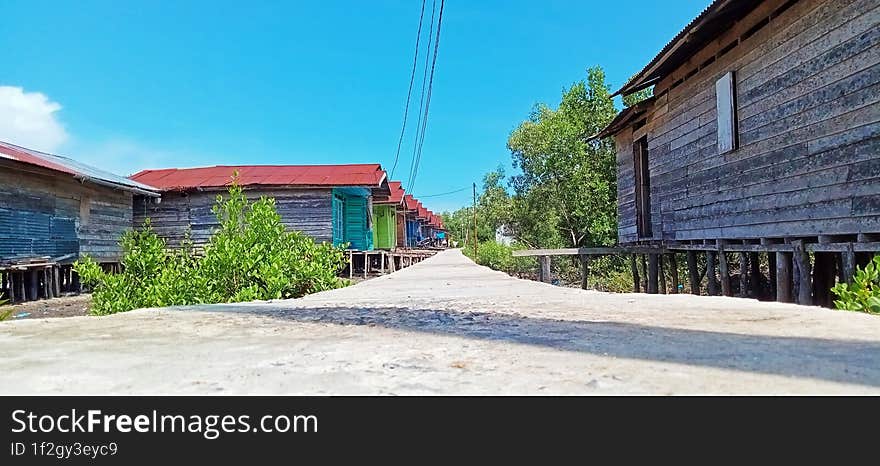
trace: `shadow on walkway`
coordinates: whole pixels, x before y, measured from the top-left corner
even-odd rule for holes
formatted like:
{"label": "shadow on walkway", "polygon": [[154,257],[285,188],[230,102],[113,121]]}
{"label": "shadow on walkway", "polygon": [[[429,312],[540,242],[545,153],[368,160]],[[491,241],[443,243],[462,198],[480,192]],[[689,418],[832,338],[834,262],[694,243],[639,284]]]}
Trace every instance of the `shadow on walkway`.
{"label": "shadow on walkway", "polygon": [[659,327],[617,322],[602,322],[555,320],[502,314],[385,307],[373,308],[336,307],[280,308],[276,305],[268,306],[212,305],[185,308],[203,311],[229,311],[250,313],[299,322],[374,326],[476,339],[516,343],[614,357],[658,361],[738,370],[795,377],[802,377],[880,387],[880,343],[796,337],[752,335]]}

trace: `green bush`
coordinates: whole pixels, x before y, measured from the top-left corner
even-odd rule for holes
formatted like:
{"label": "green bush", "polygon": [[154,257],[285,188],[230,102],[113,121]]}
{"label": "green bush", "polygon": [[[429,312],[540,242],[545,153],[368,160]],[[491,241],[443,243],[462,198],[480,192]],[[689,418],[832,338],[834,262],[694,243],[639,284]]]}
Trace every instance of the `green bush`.
{"label": "green bush", "polygon": [[494,241],[487,241],[479,244],[477,251],[477,257],[473,258],[473,244],[463,248],[463,252],[477,263],[484,266],[511,274],[523,274],[531,272],[536,268],[534,257],[513,257],[512,252],[520,248],[505,245]]}
{"label": "green bush", "polygon": [[875,314],[880,314],[880,255],[878,255],[863,269],[857,268],[851,284],[839,283],[831,289],[838,299],[834,301],[836,308],[842,310],[865,312]]}
{"label": "green bush", "polygon": [[10,307],[6,308],[2,307],[9,301],[0,298],[0,322],[8,319],[11,317],[14,310]]}
{"label": "green bush", "polygon": [[141,230],[129,231],[122,237],[123,259],[123,273],[107,274],[88,256],[73,264],[83,284],[93,288],[92,313],[98,315],[112,314],[139,308],[293,298],[320,291],[341,287],[347,284],[336,276],[344,263],[343,249],[324,243],[318,244],[301,233],[286,230],[276,209],[274,199],[262,198],[253,202],[248,201],[237,184],[232,184],[226,199],[219,195],[213,210],[220,224],[206,246],[203,255],[197,255],[188,234],[179,249],[169,249],[163,240],[154,233],[148,220]]}

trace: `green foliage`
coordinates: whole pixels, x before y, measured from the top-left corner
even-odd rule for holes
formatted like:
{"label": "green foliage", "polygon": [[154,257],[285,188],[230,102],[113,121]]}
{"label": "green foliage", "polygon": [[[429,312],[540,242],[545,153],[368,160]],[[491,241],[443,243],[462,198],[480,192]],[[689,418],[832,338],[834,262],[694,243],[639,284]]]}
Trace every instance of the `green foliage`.
{"label": "green foliage", "polygon": [[625,107],[631,107],[646,99],[650,98],[653,94],[653,86],[645,89],[623,96],[622,100]]}
{"label": "green foliage", "polygon": [[474,259],[473,249],[472,245],[463,249],[464,254],[471,258],[477,263],[493,269],[516,275],[520,275],[533,272],[535,268],[535,262],[534,258],[528,257],[513,257],[512,251],[523,248],[508,246],[492,240],[479,243],[477,250],[477,257]]}
{"label": "green foliage", "polygon": [[169,249],[163,240],[154,233],[148,220],[142,230],[128,231],[121,240],[124,255],[122,274],[107,274],[89,256],[78,260],[74,266],[83,284],[93,288],[92,314],[105,315],[139,308],[291,298],[346,285],[336,274],[344,263],[344,251],[326,243],[318,244],[303,234],[286,230],[275,208],[274,199],[262,198],[253,202],[247,200],[238,184],[232,184],[226,199],[219,195],[214,210],[220,225],[211,238],[202,255],[197,254],[188,236],[177,249]]}
{"label": "green foliage", "polygon": [[613,244],[616,238],[616,182],[614,149],[608,140],[585,142],[585,135],[594,134],[607,125],[616,113],[603,70],[597,67],[588,70],[587,79],[574,84],[563,93],[559,106],[555,109],[543,104],[536,106],[529,118],[511,133],[508,144],[515,167],[522,171],[510,180],[516,196],[514,214],[517,239],[533,247],[578,247]]}
{"label": "green foliage", "polygon": [[872,261],[868,263],[864,269],[857,268],[851,284],[839,283],[830,290],[839,298],[834,302],[837,309],[844,310],[865,312],[875,314],[880,314],[880,255],[874,257]]}
{"label": "green foliage", "polygon": [[7,308],[2,307],[9,301],[0,298],[0,321],[4,321],[8,319],[12,316],[13,310],[11,307]]}

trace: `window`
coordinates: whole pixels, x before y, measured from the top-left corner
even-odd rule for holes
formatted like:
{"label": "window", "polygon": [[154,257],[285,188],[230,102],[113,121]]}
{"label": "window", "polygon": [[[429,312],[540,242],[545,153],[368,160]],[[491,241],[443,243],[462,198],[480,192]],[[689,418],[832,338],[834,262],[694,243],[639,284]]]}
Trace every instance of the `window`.
{"label": "window", "polygon": [[732,151],[737,148],[736,96],[735,81],[733,72],[729,72],[716,81],[717,121],[717,146],[720,154],[724,154]]}
{"label": "window", "polygon": [[639,238],[648,238],[652,236],[651,227],[650,184],[650,172],[648,164],[648,146],[647,137],[643,137],[635,142],[633,147],[634,161],[635,189],[636,213],[637,230]]}

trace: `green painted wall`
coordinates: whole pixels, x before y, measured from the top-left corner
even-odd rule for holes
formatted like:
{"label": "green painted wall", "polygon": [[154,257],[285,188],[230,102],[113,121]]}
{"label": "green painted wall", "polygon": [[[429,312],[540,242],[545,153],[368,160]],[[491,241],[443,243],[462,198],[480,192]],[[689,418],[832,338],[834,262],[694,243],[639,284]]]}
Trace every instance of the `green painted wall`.
{"label": "green painted wall", "polygon": [[373,239],[374,247],[378,249],[393,249],[396,245],[396,213],[395,206],[391,205],[373,205],[373,212],[374,223],[373,234]]}

